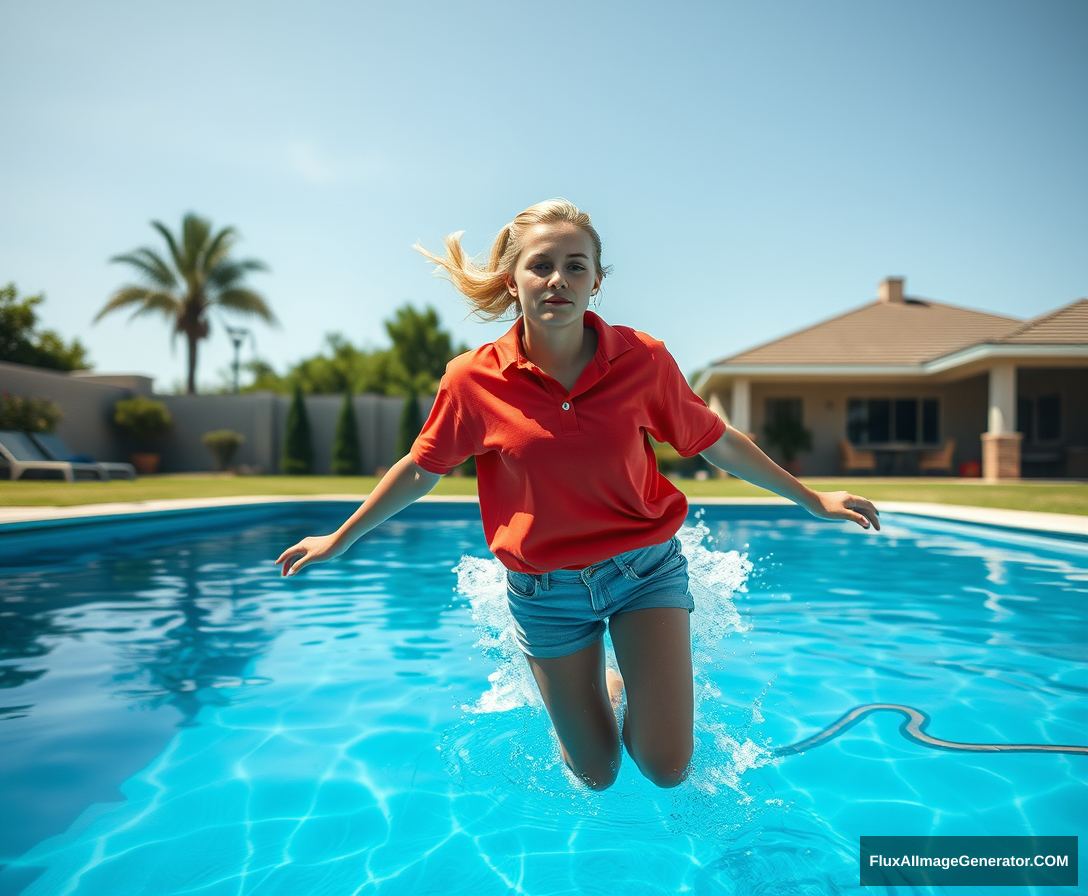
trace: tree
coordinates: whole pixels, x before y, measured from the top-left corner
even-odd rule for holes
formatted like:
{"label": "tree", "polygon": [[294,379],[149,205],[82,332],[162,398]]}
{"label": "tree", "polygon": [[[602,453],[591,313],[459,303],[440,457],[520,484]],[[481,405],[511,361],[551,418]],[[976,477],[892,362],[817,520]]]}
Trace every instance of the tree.
{"label": "tree", "polygon": [[804,427],[799,416],[780,407],[765,425],[764,430],[768,446],[779,447],[786,462],[791,463],[800,451],[812,451],[812,436],[810,431]]}
{"label": "tree", "polygon": [[285,474],[308,474],[312,472],[314,454],[310,427],[301,389],[296,385],[293,399],[287,417],[284,446],[280,463],[281,472]]}
{"label": "tree", "polygon": [[455,354],[449,334],[442,330],[437,312],[428,305],[421,313],[409,304],[396,310],[394,319],[385,322],[385,328],[393,344],[393,353],[406,373],[406,389],[419,393],[429,393],[434,392],[447,364]]}
{"label": "tree", "polygon": [[453,349],[451,336],[442,329],[437,313],[428,307],[422,313],[408,305],[396,310],[393,320],[386,321],[385,327],[393,343],[391,348],[370,350],[355,348],[342,333],[327,333],[325,350],[320,354],[300,361],[280,377],[268,362],[257,359],[248,363],[245,368],[254,376],[253,382],[241,391],[269,390],[289,395],[298,384],[307,394],[336,394],[350,388],[354,393],[370,393],[386,395],[405,395],[410,389],[419,394],[434,393],[448,361],[456,354],[468,349],[463,345]]}
{"label": "tree", "polygon": [[408,454],[415,440],[423,428],[423,420],[417,396],[413,390],[407,394],[400,419],[396,447],[396,456],[400,458]]}
{"label": "tree", "polygon": [[232,313],[258,317],[274,324],[276,320],[263,298],[244,284],[247,272],[268,270],[264,263],[253,259],[235,260],[230,254],[238,235],[232,226],[213,234],[210,221],[190,213],[184,216],[179,240],[158,220],[151,223],[166,241],[169,252],[167,261],[155,249],[144,247],[112,258],[111,262],[127,264],[136,270],[144,284],[121,286],[94,318],[95,323],[106,315],[122,308],[135,307],[131,319],[141,315],[159,313],[173,322],[172,343],[182,334],[186,339],[188,350],[188,394],[195,394],[198,343],[210,335],[209,311],[214,307]]}
{"label": "tree", "polygon": [[354,405],[350,390],[346,390],[336,426],[333,445],[332,469],[333,475],[357,475],[361,473],[362,463]]}
{"label": "tree", "polygon": [[69,345],[53,330],[37,331],[38,317],[34,308],[45,300],[43,294],[19,298],[14,282],[0,288],[0,360],[56,370],[68,370],[87,369],[92,366],[87,357],[87,351],[77,338]]}

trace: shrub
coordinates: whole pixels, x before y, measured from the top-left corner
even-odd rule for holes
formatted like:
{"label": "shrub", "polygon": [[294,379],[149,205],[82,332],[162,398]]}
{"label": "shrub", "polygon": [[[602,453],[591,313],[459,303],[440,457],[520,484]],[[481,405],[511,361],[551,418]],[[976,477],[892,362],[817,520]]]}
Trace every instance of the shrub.
{"label": "shrub", "polygon": [[58,404],[53,400],[46,398],[24,398],[10,395],[4,392],[0,405],[0,430],[11,430],[32,433],[51,433],[63,416]]}
{"label": "shrub", "polygon": [[665,476],[678,476],[684,478],[692,478],[701,471],[707,470],[707,463],[698,455],[691,457],[682,457],[671,445],[651,439],[651,445],[655,455],[658,469]]}
{"label": "shrub", "polygon": [[172,424],[172,419],[166,407],[162,402],[142,396],[119,400],[114,407],[114,422],[140,442],[145,447],[168,431]]}
{"label": "shrub", "polygon": [[332,457],[332,474],[337,475],[360,475],[362,466],[361,455],[355,411],[351,391],[346,390],[335,429]]}
{"label": "shrub", "polygon": [[211,451],[215,457],[217,470],[227,470],[237,449],[244,441],[244,436],[237,432],[229,430],[219,430],[206,433],[202,436],[202,441]]}
{"label": "shrub", "polygon": [[310,427],[301,388],[296,385],[292,402],[288,412],[283,450],[280,462],[281,473],[290,475],[311,474],[314,454]]}
{"label": "shrub", "polygon": [[400,420],[396,448],[396,454],[399,459],[408,454],[416,438],[422,430],[423,424],[418,398],[414,390],[410,390],[407,394]]}
{"label": "shrub", "polygon": [[812,436],[810,431],[803,426],[802,421],[790,414],[780,413],[767,423],[764,428],[767,444],[772,447],[778,446],[786,462],[791,463],[799,451],[812,451]]}

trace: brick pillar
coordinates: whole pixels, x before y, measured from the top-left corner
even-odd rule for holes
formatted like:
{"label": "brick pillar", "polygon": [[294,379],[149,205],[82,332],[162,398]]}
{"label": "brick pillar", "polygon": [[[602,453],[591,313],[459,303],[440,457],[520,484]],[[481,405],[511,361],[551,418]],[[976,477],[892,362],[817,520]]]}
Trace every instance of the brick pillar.
{"label": "brick pillar", "polygon": [[985,433],[981,434],[982,446],[982,462],[983,478],[988,481],[1015,480],[1020,478],[1021,433]]}

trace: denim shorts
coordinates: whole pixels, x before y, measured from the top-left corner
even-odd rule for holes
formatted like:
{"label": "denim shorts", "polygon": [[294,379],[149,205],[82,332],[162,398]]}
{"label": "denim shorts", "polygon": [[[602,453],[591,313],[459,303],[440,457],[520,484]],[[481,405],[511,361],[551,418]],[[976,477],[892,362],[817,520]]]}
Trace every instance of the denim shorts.
{"label": "denim shorts", "polygon": [[507,592],[509,608],[514,621],[514,635],[519,647],[530,656],[546,658],[569,655],[590,645],[603,636],[608,617],[639,609],[665,607],[675,607],[693,611],[694,603],[689,591],[687,561],[675,536],[666,543],[622,553],[581,570],[558,570],[537,575],[507,570]]}

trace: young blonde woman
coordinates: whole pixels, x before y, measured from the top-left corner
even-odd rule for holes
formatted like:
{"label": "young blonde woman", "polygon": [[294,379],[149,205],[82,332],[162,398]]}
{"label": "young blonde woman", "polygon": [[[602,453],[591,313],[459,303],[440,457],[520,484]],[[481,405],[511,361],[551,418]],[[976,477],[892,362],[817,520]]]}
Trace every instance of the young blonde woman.
{"label": "young blonde woman", "polygon": [[[517,322],[502,338],[451,360],[423,430],[408,455],[395,464],[362,505],[334,534],[303,539],[276,559],[285,576],[341,555],[354,541],[431,490],[443,474],[475,455],[482,522],[490,549],[505,567],[515,636],[530,665],[570,769],[592,789],[605,789],[617,778],[621,741],[643,774],[660,787],[674,786],[685,778],[693,750],[693,690],[687,565],[675,536],[687,513],[686,497],[658,472],[648,436],[671,445],[683,456],[701,455],[713,465],[795,501],[816,516],[880,528],[872,502],[846,492],[814,493],[774,463],[743,434],[725,425],[692,391],[663,343],[628,327],[610,326],[588,308],[608,271],[601,262],[601,241],[587,214],[561,199],[527,208],[499,233],[485,268],[465,256],[458,233],[447,238],[444,258],[416,247],[445,273],[480,318],[493,319],[515,309]],[[608,625],[622,677],[607,680],[602,635]],[[613,706],[622,692],[627,704],[622,733]]]}

